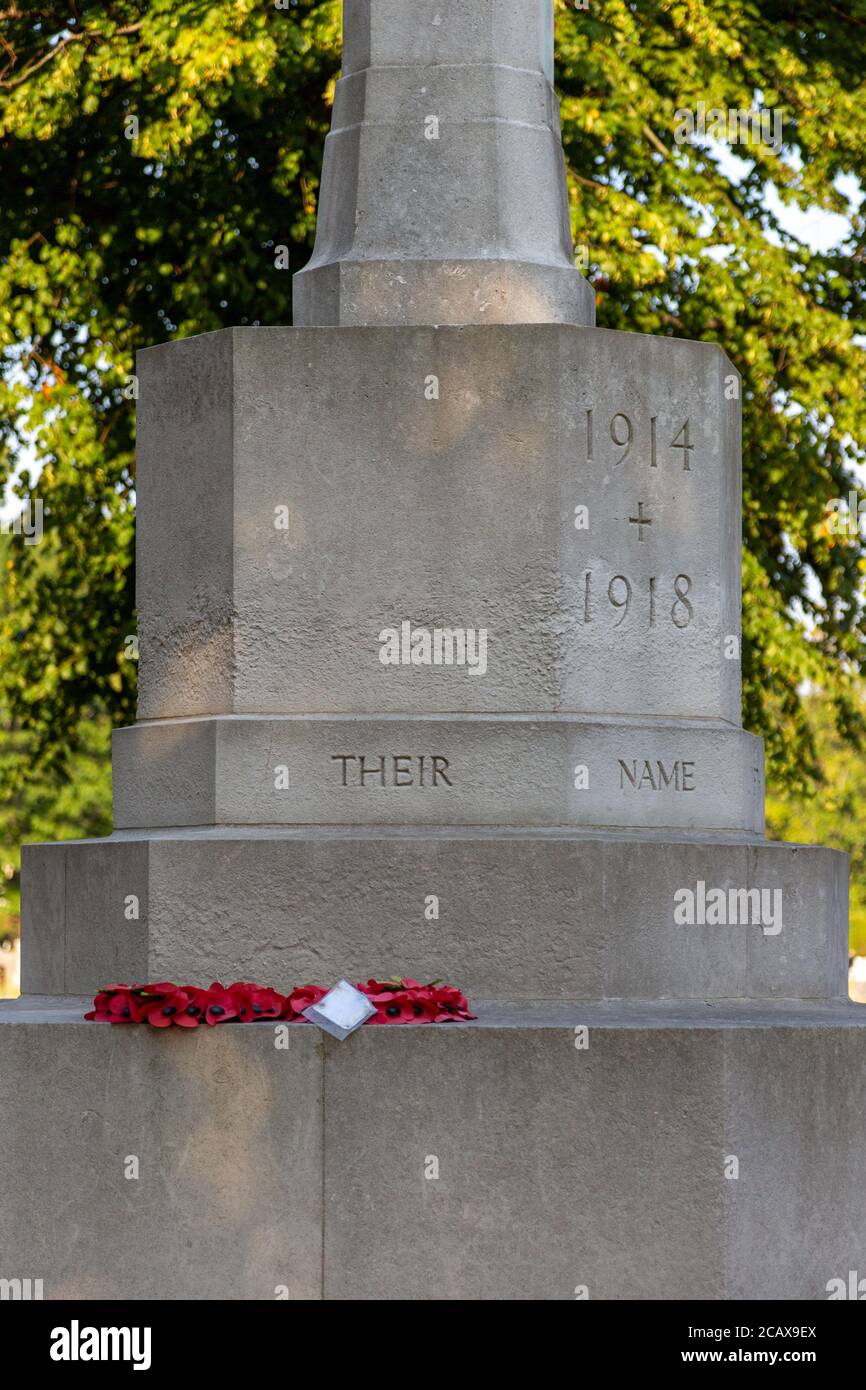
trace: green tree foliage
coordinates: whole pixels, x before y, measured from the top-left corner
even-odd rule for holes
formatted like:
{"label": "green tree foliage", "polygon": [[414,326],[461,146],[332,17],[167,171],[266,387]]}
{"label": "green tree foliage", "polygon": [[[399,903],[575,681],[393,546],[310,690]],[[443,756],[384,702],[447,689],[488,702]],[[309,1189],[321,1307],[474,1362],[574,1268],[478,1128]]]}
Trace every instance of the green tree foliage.
{"label": "green tree foliage", "polygon": [[[20,849],[23,840],[51,840],[104,835],[111,830],[110,718],[104,712],[97,717],[92,709],[82,719],[64,759],[53,767],[42,766],[33,776],[38,734],[14,718],[0,703],[0,781],[5,793],[0,802],[0,948],[7,937],[18,933]],[[0,536],[0,567],[5,563],[11,546],[10,537]],[[5,960],[0,952],[0,994],[2,998]],[[0,594],[0,618],[3,614],[2,598]]]}
{"label": "green tree foliage", "polygon": [[41,545],[16,544],[6,572],[8,617],[0,633],[0,701],[34,737],[33,775],[66,759],[89,708],[106,708],[118,722],[129,722],[134,710],[135,670],[124,639],[133,631],[134,404],[124,393],[138,347],[231,324],[290,320],[290,274],[274,270],[274,242],[292,245],[296,269],[315,222],[315,175],[329,116],[326,91],[339,57],[339,24],[335,5],[299,4],[286,11],[267,4],[161,0],[148,4],[62,2],[5,6],[0,59],[0,242],[4,263],[0,278],[0,468],[4,474],[28,444],[43,467],[37,485],[25,472],[17,490],[43,498],[45,533]]}
{"label": "green tree foliage", "polygon": [[[26,840],[53,840],[105,835],[111,831],[111,781],[109,747],[111,727],[107,715],[97,719],[83,720],[62,777],[46,772],[34,779],[27,775],[33,742],[32,735],[8,728],[0,732],[0,768],[5,784],[15,786],[15,792],[0,804],[0,872],[4,878],[16,881],[20,867],[20,844]],[[3,906],[0,900],[0,919]]]}
{"label": "green tree foliage", "polygon": [[[135,669],[123,641],[133,629],[133,405],[123,394],[137,347],[230,324],[290,321],[290,272],[275,268],[275,245],[290,247],[291,270],[302,266],[311,248],[322,145],[340,55],[337,0],[178,0],[1,2],[3,22],[0,50],[0,430],[0,474],[30,445],[42,469],[38,485],[25,473],[18,491],[44,499],[46,534],[39,547],[15,542],[6,573],[8,615],[0,632],[0,704],[33,741],[32,772],[63,759],[93,709],[127,722],[133,712]],[[576,243],[585,246],[602,326],[720,341],[744,376],[745,513],[744,683],[746,723],[766,736],[774,775],[802,788],[815,761],[803,679],[822,685],[843,739],[855,738],[860,718],[849,686],[863,643],[860,539],[831,534],[824,511],[830,498],[847,494],[865,446],[864,383],[863,221],[857,212],[843,250],[817,255],[781,229],[765,202],[768,184],[790,206],[848,212],[838,176],[863,177],[866,160],[866,2],[833,4],[593,0],[586,12],[558,0],[558,71]],[[675,143],[676,111],[699,104],[726,109],[780,108],[785,147],[739,146],[744,173],[736,180],[707,145]]]}
{"label": "green tree foliage", "polygon": [[846,851],[851,857],[850,914],[850,947],[857,954],[866,955],[866,760],[851,751],[835,728],[828,702],[813,696],[806,704],[816,734],[817,753],[821,768],[820,781],[815,795],[801,797],[772,788],[767,799],[767,832],[774,838],[798,843],[821,844]]}
{"label": "green tree foliage", "polygon": [[[854,337],[864,329],[863,217],[853,215],[850,243],[834,254],[816,254],[784,232],[765,204],[768,183],[788,206],[849,211],[835,185],[841,175],[855,175],[866,187],[866,107],[862,101],[866,34],[866,4],[725,3],[595,4],[585,13],[559,22],[559,46],[565,144],[573,181],[575,239],[586,243],[598,295],[599,322],[609,327],[719,341],[744,376],[744,710],[747,726],[766,736],[771,774],[800,789],[814,765],[812,739],[800,688],[807,677],[825,688],[845,737],[857,737],[860,721],[848,679],[862,649],[862,550],[859,540],[830,533],[826,504],[856,486],[849,473],[866,446],[866,358]],[[719,161],[698,144],[674,144],[677,109],[696,110],[700,101],[710,110],[782,108],[784,145],[780,156],[762,144],[736,147],[745,175],[733,183]]]}

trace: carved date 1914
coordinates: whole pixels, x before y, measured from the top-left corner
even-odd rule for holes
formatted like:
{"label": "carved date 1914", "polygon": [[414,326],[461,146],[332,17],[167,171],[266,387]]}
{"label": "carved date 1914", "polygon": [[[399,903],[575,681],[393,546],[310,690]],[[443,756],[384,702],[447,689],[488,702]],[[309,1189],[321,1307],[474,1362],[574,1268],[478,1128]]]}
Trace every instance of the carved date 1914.
{"label": "carved date 1914", "polygon": [[[665,436],[659,437],[658,416],[654,415],[650,419],[648,440],[639,440],[634,421],[631,416],[619,411],[606,421],[606,433],[614,447],[621,452],[613,460],[614,466],[620,466],[632,453],[633,448],[637,447],[645,454],[648,447],[650,468],[659,468],[659,452],[663,452]],[[668,443],[663,463],[679,451],[682,471],[690,472],[692,464],[691,456],[695,449],[691,436],[691,419],[687,418]],[[593,462],[596,437],[593,408],[586,409],[586,456],[589,463]]]}

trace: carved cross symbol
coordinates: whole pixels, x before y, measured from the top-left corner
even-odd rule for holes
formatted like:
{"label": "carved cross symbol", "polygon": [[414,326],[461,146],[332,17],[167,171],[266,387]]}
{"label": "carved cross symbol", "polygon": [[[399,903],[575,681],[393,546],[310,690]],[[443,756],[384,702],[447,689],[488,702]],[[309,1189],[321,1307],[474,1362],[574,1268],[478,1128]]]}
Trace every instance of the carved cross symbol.
{"label": "carved cross symbol", "polygon": [[643,532],[643,526],[648,526],[652,524],[652,519],[643,516],[643,503],[639,501],[638,510],[638,515],[629,519],[629,524],[636,524],[638,528],[639,539],[642,543],[644,539]]}

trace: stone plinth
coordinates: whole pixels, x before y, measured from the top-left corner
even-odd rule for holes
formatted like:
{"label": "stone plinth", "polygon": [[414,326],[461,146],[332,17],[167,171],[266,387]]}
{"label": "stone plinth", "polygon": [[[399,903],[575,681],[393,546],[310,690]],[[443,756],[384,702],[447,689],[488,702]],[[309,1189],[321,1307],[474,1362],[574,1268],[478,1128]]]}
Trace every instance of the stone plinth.
{"label": "stone plinth", "polygon": [[[236,329],[155,347],[139,354],[137,565],[141,719],[213,714],[567,713],[740,721],[740,421],[736,371],[715,345],[550,325],[439,329]],[[383,633],[407,621],[413,630],[487,632],[484,675],[463,664],[383,663]]]}
{"label": "stone plinth", "polygon": [[[473,999],[732,998],[841,998],[847,991],[847,858],[830,850],[766,843],[757,837],[673,838],[669,835],[414,829],[271,829],[126,832],[103,840],[23,847],[23,988],[29,993],[90,993],[112,980],[168,979],[198,982],[255,978],[280,986],[395,974],[458,981]],[[680,888],[698,893],[698,883],[726,891],[762,890],[781,911],[781,930],[772,924],[678,925],[674,897]]]}
{"label": "stone plinth", "polygon": [[[574,268],[552,61],[552,0],[351,0],[321,189],[315,256],[295,280],[296,328],[238,328],[150,348],[138,357],[137,558],[141,723],[114,736],[115,833],[108,838],[23,849],[23,988],[68,999],[0,1008],[0,1170],[26,1176],[26,1186],[0,1185],[0,1277],[42,1278],[47,1298],[575,1298],[826,1298],[829,1282],[865,1268],[866,1014],[846,1006],[847,858],[826,850],[764,842],[762,746],[740,726],[741,431],[739,375],[718,346],[594,329],[593,291]],[[364,1028],[340,1045],[301,1025],[281,1049],[273,1026],[164,1033],[80,1023],[84,998],[112,981],[249,979],[280,987],[398,973],[460,985],[480,1014],[476,1024]]]}
{"label": "stone plinth", "polygon": [[[0,1190],[0,1240],[6,1277],[43,1278],[45,1298],[542,1299],[572,1300],[582,1287],[591,1299],[827,1299],[829,1283],[863,1267],[866,1196],[861,1172],[866,1133],[866,1011],[850,1006],[548,1006],[541,1009],[489,1008],[475,1024],[363,1029],[342,1045],[301,1024],[280,1051],[272,1026],[228,1027],[171,1035],[78,1022],[84,1001],[0,1005],[0,1105],[17,1123],[0,1127],[0,1167],[27,1175],[26,1186]],[[123,1177],[129,1155],[139,1157],[138,1180]]]}

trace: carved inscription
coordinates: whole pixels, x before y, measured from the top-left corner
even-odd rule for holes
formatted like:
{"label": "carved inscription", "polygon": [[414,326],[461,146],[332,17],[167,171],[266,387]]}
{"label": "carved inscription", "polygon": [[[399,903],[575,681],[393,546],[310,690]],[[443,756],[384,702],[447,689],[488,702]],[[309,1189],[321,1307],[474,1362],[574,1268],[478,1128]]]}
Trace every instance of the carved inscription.
{"label": "carved inscription", "polygon": [[342,787],[359,788],[375,787],[382,788],[399,788],[452,787],[453,783],[449,774],[450,763],[448,758],[438,755],[332,755],[331,761],[341,765],[340,774]]}
{"label": "carved inscription", "polygon": [[638,513],[637,517],[629,517],[629,524],[638,526],[638,538],[641,543],[644,539],[643,532],[644,528],[653,524],[652,518],[643,516],[643,502],[639,502],[638,507]]}
{"label": "carved inscription", "polygon": [[[652,416],[649,423],[648,439],[636,427],[632,417],[624,412],[616,412],[602,427],[618,454],[612,460],[615,467],[626,461],[636,449],[648,450],[650,468],[658,468],[661,448],[657,415]],[[682,471],[691,471],[691,456],[696,446],[691,439],[691,419],[687,418],[667,443],[667,459],[676,459],[678,452]],[[593,407],[586,410],[586,462],[594,462],[594,444],[596,431]]]}
{"label": "carved inscription", "polygon": [[[617,614],[613,627],[618,628],[626,621],[633,609],[640,607],[650,628],[656,626],[661,606],[663,622],[670,621],[676,628],[683,629],[689,626],[694,616],[694,607],[690,597],[693,581],[688,574],[678,574],[673,582],[674,601],[670,604],[670,593],[662,600],[658,578],[652,577],[638,582],[620,574],[612,577],[601,601],[602,607]],[[594,623],[596,616],[595,589],[604,585],[594,584],[593,572],[587,572],[584,578],[583,621],[587,624]]]}
{"label": "carved inscription", "polygon": [[670,790],[677,792],[691,792],[695,790],[695,761],[678,759],[667,765],[662,760],[636,759],[618,759],[618,763],[621,789],[631,788],[637,791],[658,791]]}

